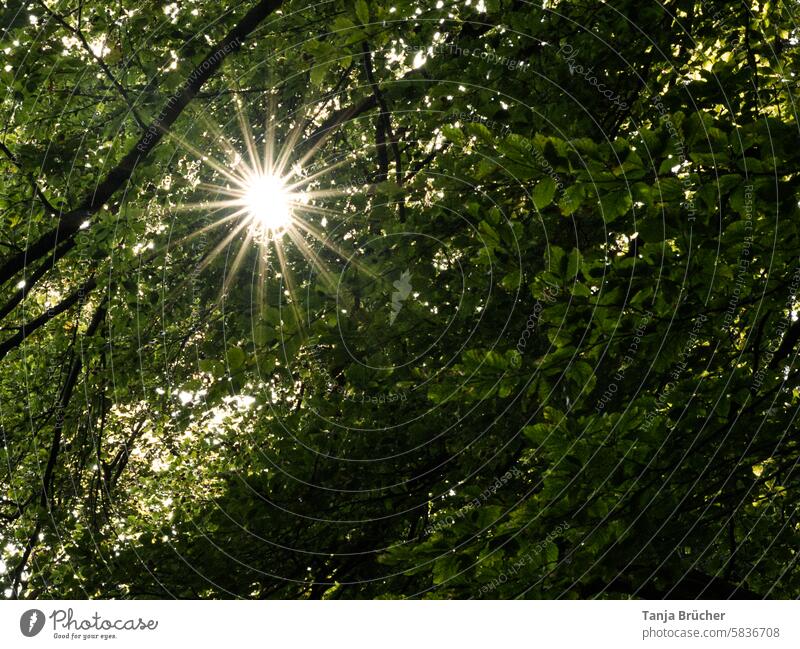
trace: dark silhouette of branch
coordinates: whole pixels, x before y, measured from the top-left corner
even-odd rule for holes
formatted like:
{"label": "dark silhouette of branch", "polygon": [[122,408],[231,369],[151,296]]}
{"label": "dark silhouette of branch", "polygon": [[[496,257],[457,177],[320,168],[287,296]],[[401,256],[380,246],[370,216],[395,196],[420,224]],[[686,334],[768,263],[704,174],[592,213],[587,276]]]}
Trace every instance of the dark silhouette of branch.
{"label": "dark silhouette of branch", "polygon": [[85,298],[86,294],[93,290],[96,286],[96,279],[92,276],[84,284],[54,307],[49,308],[40,316],[22,325],[17,333],[0,343],[0,359],[4,358],[7,353],[18,346],[38,329],[54,318]]}
{"label": "dark silhouette of branch", "polygon": [[[379,161],[380,174],[379,178],[386,180],[388,176],[388,162],[387,145],[391,148],[395,164],[395,174],[396,182],[400,187],[403,182],[402,156],[400,152],[396,135],[392,128],[390,111],[379,85],[375,80],[372,62],[372,55],[369,45],[365,42],[362,46],[364,57],[364,68],[369,83],[372,88],[373,94],[381,109],[376,122],[376,145]],[[405,199],[401,196],[398,202],[400,221],[405,223]]]}
{"label": "dark silhouette of branch", "polygon": [[58,226],[43,234],[22,253],[15,255],[0,268],[0,285],[6,283],[28,264],[41,258],[57,243],[74,237],[83,222],[99,211],[129,180],[139,162],[148,156],[206,82],[220,67],[225,58],[232,52],[238,51],[245,40],[263,20],[282,4],[282,0],[260,0],[241,20],[211,51],[197,67],[190,73],[181,90],[167,101],[161,112],[152,122],[140,139],[97,186],[92,194],[84,199],[83,203],[76,209],[63,215]]}
{"label": "dark silhouette of branch", "polygon": [[[56,417],[50,451],[47,464],[42,479],[42,487],[40,497],[41,505],[49,510],[52,499],[52,489],[57,461],[60,450],[64,424],[64,413],[70,402],[74,389],[83,366],[82,354],[74,354],[74,340],[73,343],[73,357],[67,377],[60,392],[56,408]],[[12,581],[11,599],[17,599],[22,575],[32,552],[39,539],[39,535],[44,524],[42,518],[39,518],[27,543],[20,561],[11,573]],[[105,317],[106,311],[106,303],[105,298],[95,312],[83,337],[90,337],[94,335]]]}
{"label": "dark silhouette of branch", "polygon": [[80,29],[72,26],[59,14],[53,11],[43,2],[39,0],[38,4],[58,23],[78,39],[86,52],[92,57],[121,96],[127,105],[130,112],[140,129],[144,130],[146,126],[144,121],[136,110],[134,102],[129,97],[127,92],[104,61],[101,56],[97,55],[88,42]]}
{"label": "dark silhouette of branch", "polygon": [[780,345],[773,355],[769,364],[769,368],[773,370],[777,368],[781,362],[789,357],[798,341],[800,341],[800,320],[791,325],[786,332]]}
{"label": "dark silhouette of branch", "polygon": [[6,317],[25,297],[42,276],[52,269],[58,260],[62,258],[65,254],[75,246],[75,239],[73,238],[62,243],[59,247],[55,248],[51,257],[40,264],[35,271],[25,278],[25,285],[16,291],[12,296],[0,309],[0,320]]}
{"label": "dark silhouette of branch", "polygon": [[6,156],[20,171],[26,175],[31,185],[35,195],[39,198],[47,213],[54,215],[59,214],[59,210],[51,204],[38,185],[35,178],[32,173],[25,171],[16,157],[4,143],[0,140],[0,149]]}
{"label": "dark silhouette of branch", "polygon": [[306,147],[310,150],[314,150],[318,148],[332,135],[333,131],[341,125],[359,116],[377,106],[377,102],[374,96],[370,96],[353,105],[335,112],[326,119],[305,141]]}
{"label": "dark silhouette of branch", "polygon": [[[74,356],[65,382],[60,394],[56,410],[56,416],[50,453],[43,477],[42,483],[41,502],[42,506],[49,508],[52,498],[52,489],[55,469],[60,448],[65,418],[64,414],[70,402],[74,389],[83,366],[83,359],[82,354],[73,352]],[[96,310],[88,327],[83,336],[88,338],[94,335],[105,317],[106,311],[106,303],[105,298]]]}

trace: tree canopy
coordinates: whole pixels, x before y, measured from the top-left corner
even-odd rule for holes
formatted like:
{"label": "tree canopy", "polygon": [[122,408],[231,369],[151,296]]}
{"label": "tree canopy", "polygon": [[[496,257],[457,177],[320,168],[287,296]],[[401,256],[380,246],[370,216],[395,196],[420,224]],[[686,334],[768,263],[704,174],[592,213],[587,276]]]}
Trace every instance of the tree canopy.
{"label": "tree canopy", "polygon": [[6,597],[443,598],[798,597],[800,592],[796,418],[800,401],[800,241],[798,234],[797,30],[793,2],[701,0],[516,0],[159,2],[75,0],[9,0],[1,5],[0,179],[0,590]]}

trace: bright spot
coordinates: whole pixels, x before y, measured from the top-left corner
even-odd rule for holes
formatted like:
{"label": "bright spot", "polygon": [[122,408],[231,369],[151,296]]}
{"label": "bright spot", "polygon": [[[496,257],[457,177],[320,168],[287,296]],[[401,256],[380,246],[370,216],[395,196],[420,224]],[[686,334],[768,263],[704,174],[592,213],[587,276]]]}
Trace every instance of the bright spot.
{"label": "bright spot", "polygon": [[245,187],[244,204],[251,217],[261,230],[270,234],[280,234],[292,223],[292,213],[289,196],[281,179],[276,176],[262,176],[258,175],[250,179]]}
{"label": "bright spot", "polygon": [[161,472],[170,467],[169,463],[163,461],[157,458],[151,462],[151,470],[156,473]]}

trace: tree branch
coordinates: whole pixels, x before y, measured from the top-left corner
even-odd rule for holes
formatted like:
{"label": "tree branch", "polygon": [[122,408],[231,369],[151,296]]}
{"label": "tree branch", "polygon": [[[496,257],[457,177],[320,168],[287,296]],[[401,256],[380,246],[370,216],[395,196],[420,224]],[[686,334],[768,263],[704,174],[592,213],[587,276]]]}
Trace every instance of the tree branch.
{"label": "tree branch", "polygon": [[39,187],[32,173],[25,171],[16,157],[4,143],[0,140],[0,149],[6,156],[22,173],[26,175],[33,189],[34,193],[42,203],[46,211],[47,212],[52,215],[59,215],[59,210],[52,205]]}
{"label": "tree branch", "polygon": [[95,214],[131,177],[138,163],[147,157],[205,83],[219,68],[227,55],[240,49],[244,41],[263,20],[282,4],[282,0],[261,0],[241,20],[211,51],[189,75],[180,92],[170,98],[162,110],[136,144],[97,186],[94,192],[84,200],[80,207],[64,215],[58,226],[43,234],[22,253],[15,255],[0,268],[0,285],[9,281],[30,262],[38,260],[60,241],[69,239],[77,233],[83,221]]}
{"label": "tree branch", "polygon": [[59,247],[55,248],[49,261],[47,260],[43,261],[35,271],[25,278],[25,285],[18,289],[0,309],[0,321],[8,315],[25,297],[42,276],[49,270],[53,268],[56,262],[75,246],[75,239],[73,238],[62,243]]}
{"label": "tree branch", "polygon": [[60,15],[53,11],[41,0],[37,3],[57,22],[78,39],[87,53],[92,57],[112,84],[123,98],[128,107],[130,112],[140,129],[144,130],[146,126],[144,122],[124,88],[114,75],[103,59],[98,55],[94,51],[84,36],[81,30],[72,26]]}
{"label": "tree branch", "polygon": [[53,318],[62,313],[78,302],[83,300],[87,293],[96,288],[96,279],[92,277],[84,283],[84,284],[54,307],[47,309],[43,314],[27,323],[24,323],[16,334],[7,339],[0,344],[0,361],[10,351],[19,345],[39,328],[47,323]]}

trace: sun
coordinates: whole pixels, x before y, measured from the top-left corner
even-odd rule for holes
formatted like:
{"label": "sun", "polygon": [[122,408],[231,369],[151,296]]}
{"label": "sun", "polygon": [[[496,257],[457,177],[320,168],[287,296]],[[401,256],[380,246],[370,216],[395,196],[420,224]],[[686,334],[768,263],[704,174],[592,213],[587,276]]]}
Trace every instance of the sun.
{"label": "sun", "polygon": [[283,181],[278,176],[254,174],[245,183],[243,189],[242,205],[246,210],[254,226],[263,233],[273,236],[282,235],[293,223],[292,200],[290,194]]}
{"label": "sun", "polygon": [[[278,107],[271,99],[263,136],[255,138],[242,100],[234,101],[241,132],[241,143],[229,139],[216,124],[205,118],[200,118],[206,132],[216,136],[215,142],[225,155],[218,158],[199,148],[187,139],[171,135],[198,160],[212,169],[215,174],[211,181],[199,182],[196,187],[215,197],[210,200],[180,205],[178,209],[192,212],[202,210],[211,215],[222,212],[219,217],[183,237],[182,243],[204,235],[218,227],[224,231],[198,265],[200,271],[208,266],[240,238],[242,243],[231,258],[226,254],[225,278],[222,296],[231,288],[252,244],[259,250],[255,261],[258,278],[266,278],[273,270],[291,296],[295,290],[290,261],[303,258],[311,265],[330,291],[336,291],[337,280],[313,246],[317,245],[330,251],[339,258],[348,258],[352,255],[326,233],[328,218],[345,219],[353,216],[320,204],[325,199],[345,198],[359,189],[330,182],[326,176],[352,162],[348,157],[331,164],[308,165],[336,129],[329,129],[309,146],[303,145],[304,130],[311,119],[299,119],[289,129],[280,145],[277,134],[280,126],[275,116]],[[259,282],[255,298],[263,308],[266,304],[266,282]],[[297,300],[291,299],[292,310],[296,310]],[[297,323],[302,320],[300,313],[295,312]],[[290,259],[287,253],[291,250],[297,253]]]}

